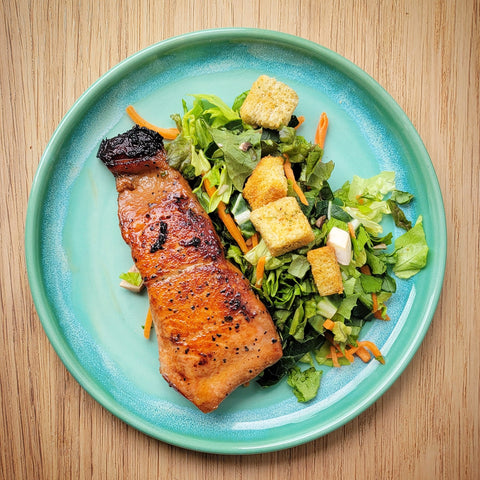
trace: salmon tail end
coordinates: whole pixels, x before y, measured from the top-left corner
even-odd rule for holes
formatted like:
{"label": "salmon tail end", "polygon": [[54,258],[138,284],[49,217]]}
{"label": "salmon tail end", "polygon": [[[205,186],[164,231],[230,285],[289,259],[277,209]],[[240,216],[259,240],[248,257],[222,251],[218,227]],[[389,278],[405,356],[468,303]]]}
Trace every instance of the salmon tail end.
{"label": "salmon tail end", "polygon": [[114,175],[129,174],[136,174],[152,168],[152,163],[159,153],[165,155],[163,140],[162,136],[156,132],[146,128],[135,125],[132,129],[109,139],[102,140],[98,151],[97,156]]}

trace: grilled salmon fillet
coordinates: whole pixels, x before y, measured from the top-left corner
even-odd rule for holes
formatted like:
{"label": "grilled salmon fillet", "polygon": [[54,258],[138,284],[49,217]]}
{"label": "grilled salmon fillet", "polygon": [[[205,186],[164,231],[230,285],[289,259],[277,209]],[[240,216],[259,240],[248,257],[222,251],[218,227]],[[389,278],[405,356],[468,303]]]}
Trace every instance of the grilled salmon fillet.
{"label": "grilled salmon fillet", "polygon": [[202,208],[183,176],[168,165],[162,139],[156,132],[137,126],[123,134],[102,141],[97,155],[115,176],[118,195],[118,214],[122,237],[131,248],[133,259],[144,280],[147,290],[159,349],[160,371],[167,382],[205,413],[215,410],[226,396],[239,386],[248,382],[266,368],[280,359],[282,355],[281,343],[272,320],[267,310],[251,289],[249,283],[238,269],[225,259],[222,245],[209,217]]}

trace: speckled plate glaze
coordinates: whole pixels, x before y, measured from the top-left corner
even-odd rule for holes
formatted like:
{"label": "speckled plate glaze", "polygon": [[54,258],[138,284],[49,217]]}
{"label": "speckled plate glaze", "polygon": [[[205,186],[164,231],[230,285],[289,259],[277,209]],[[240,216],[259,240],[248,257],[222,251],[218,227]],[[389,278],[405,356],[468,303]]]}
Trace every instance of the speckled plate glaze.
{"label": "speckled plate glaze", "polygon": [[[334,52],[306,40],[276,32],[247,29],[221,29],[193,33],[169,39],[138,52],[107,72],[78,99],[56,130],[43,155],[31,190],[26,223],[26,255],[30,286],[41,322],[54,348],[70,372],[97,401],[122,420],[146,434],[172,444],[199,451],[230,454],[258,453],[291,447],[325,435],[357,416],[382,395],[400,375],[421,343],[431,321],[442,287],[446,250],[445,215],[439,186],[430,159],[415,129],[395,101],[367,74]],[[330,123],[324,158],[337,164],[330,182],[335,189],[356,174],[366,177],[387,169],[397,172],[397,188],[415,193],[416,199],[406,212],[413,221],[422,213],[430,250],[427,268],[410,280],[398,282],[398,291],[389,305],[390,322],[375,321],[364,328],[363,337],[373,340],[382,350],[387,364],[355,362],[352,366],[335,369],[325,368],[318,398],[306,404],[298,403],[285,382],[264,391],[254,382],[238,389],[213,413],[204,415],[166,384],[159,373],[156,339],[144,340],[141,328],[148,308],[146,294],[135,295],[119,287],[119,274],[131,266],[130,252],[119,234],[114,178],[95,157],[100,141],[132,127],[124,108],[132,103],[144,117],[161,126],[174,126],[169,114],[182,112],[182,97],[188,101],[191,93],[215,93],[230,104],[238,93],[247,90],[260,73],[271,75],[295,88],[300,98],[296,113],[307,117],[300,133],[312,140],[320,112],[328,112]]]}

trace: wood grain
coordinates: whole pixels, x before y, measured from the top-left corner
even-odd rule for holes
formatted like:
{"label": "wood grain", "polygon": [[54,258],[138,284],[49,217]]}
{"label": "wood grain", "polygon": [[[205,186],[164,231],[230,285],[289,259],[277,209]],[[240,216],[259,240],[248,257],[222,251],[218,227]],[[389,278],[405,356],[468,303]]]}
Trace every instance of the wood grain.
{"label": "wood grain", "polygon": [[[478,320],[480,316],[480,191],[480,102],[480,2],[476,0],[376,1],[316,0],[163,0],[77,0],[2,0],[0,12],[0,147],[3,166],[0,170],[0,260],[1,264],[0,299],[2,308],[0,346],[0,479],[116,479],[121,478],[208,479],[311,479],[315,478],[412,479],[479,479],[480,350],[478,346]],[[387,393],[359,417],[329,435],[302,446],[265,455],[239,456],[206,455],[176,448],[150,438],[127,426],[94,401],[73,379],[54,352],[40,324],[29,292],[23,248],[25,214],[30,187],[44,148],[58,123],[80,94],[104,72],[135,51],[166,38],[194,30],[229,26],[258,27],[292,33],[317,42],[347,57],[375,78],[401,105],[421,135],[437,172],[444,198],[448,228],[448,256],[444,288],[430,330],[410,366]]]}

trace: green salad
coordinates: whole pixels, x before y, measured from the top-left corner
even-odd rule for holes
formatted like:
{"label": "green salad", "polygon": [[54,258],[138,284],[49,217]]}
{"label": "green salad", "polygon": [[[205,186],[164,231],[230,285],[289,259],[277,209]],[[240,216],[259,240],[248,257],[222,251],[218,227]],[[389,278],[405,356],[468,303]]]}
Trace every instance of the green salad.
{"label": "green salad", "polygon": [[[276,130],[251,126],[242,121],[239,111],[249,91],[238,95],[231,108],[215,95],[193,95],[190,105],[183,99],[183,113],[172,115],[180,134],[166,144],[167,157],[171,166],[179,170],[190,183],[201,204],[210,216],[225,248],[226,257],[240,269],[270,312],[282,341],[283,357],[256,379],[264,387],[274,385],[285,376],[299,402],[307,402],[317,395],[322,374],[322,365],[338,367],[351,364],[358,357],[365,362],[373,358],[383,363],[384,358],[373,343],[359,339],[365,322],[390,320],[387,313],[388,299],[396,292],[396,279],[408,279],[426,265],[428,249],[420,215],[413,224],[406,217],[403,207],[414,199],[411,194],[396,189],[394,172],[384,171],[368,179],[355,175],[335,191],[328,182],[335,163],[322,161],[323,149],[298,134],[298,119],[292,115],[290,123]],[[261,159],[268,155],[288,158],[295,176],[295,181],[289,179],[287,195],[296,198],[314,233],[314,240],[307,245],[279,256],[273,256],[250,220],[251,209],[242,194],[245,183]],[[307,255],[310,250],[325,246],[330,233],[335,228],[348,233],[351,244],[351,255],[349,263],[340,267],[343,292],[325,296],[319,294]],[[233,219],[249,250],[241,247],[219,214],[219,206]],[[405,232],[396,238],[390,233],[384,233],[380,223],[386,214]],[[298,187],[304,193],[303,202],[298,195]]]}

